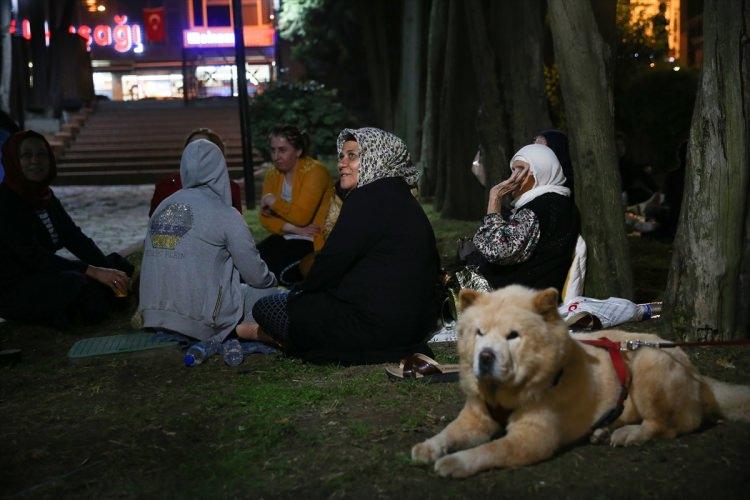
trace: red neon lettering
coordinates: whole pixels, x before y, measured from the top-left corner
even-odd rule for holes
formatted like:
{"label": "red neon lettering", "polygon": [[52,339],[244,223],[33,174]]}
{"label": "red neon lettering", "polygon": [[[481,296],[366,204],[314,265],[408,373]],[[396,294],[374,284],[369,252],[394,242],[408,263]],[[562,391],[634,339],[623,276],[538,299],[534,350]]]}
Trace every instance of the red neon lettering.
{"label": "red neon lettering", "polygon": [[28,19],[24,19],[21,24],[22,28],[22,35],[24,39],[29,40],[31,39],[31,33],[30,22]]}
{"label": "red neon lettering", "polygon": [[114,42],[114,46],[115,50],[121,53],[129,51],[132,47],[132,37],[130,27],[126,24],[127,20],[127,16],[113,16],[116,24],[112,31]]}
{"label": "red neon lettering", "polygon": [[105,25],[97,25],[93,31],[93,36],[94,42],[98,45],[103,46],[107,46],[112,44],[112,31],[110,27]]}
{"label": "red neon lettering", "polygon": [[78,34],[86,40],[87,50],[90,51],[93,40],[91,34],[91,28],[86,25],[81,25],[78,29]]}

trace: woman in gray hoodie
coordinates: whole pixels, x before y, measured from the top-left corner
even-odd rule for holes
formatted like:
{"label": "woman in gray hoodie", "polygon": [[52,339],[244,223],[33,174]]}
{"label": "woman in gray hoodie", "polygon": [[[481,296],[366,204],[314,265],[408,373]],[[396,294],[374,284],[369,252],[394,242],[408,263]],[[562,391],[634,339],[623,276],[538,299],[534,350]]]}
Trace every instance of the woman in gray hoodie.
{"label": "woman in gray hoodie", "polygon": [[252,321],[251,308],[259,298],[276,292],[276,279],[259,256],[252,235],[243,218],[232,206],[229,177],[224,157],[217,145],[202,139],[188,144],[181,155],[180,174],[183,188],[160,203],[150,220],[145,242],[140,285],[140,306],[144,327],[169,330],[202,340],[217,336],[225,339],[241,321]]}

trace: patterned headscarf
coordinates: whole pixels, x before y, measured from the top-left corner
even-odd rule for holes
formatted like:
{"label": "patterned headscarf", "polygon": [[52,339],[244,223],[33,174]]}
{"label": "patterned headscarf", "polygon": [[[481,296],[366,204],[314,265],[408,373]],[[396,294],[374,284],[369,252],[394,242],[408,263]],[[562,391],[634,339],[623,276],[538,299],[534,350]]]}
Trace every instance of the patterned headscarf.
{"label": "patterned headscarf", "polygon": [[403,140],[393,134],[377,128],[362,128],[358,129],[343,129],[337,138],[337,149],[340,154],[345,141],[350,137],[354,137],[360,147],[360,161],[359,178],[357,188],[377,180],[389,177],[403,177],[409,186],[416,186],[420,173],[411,160],[407,147]]}

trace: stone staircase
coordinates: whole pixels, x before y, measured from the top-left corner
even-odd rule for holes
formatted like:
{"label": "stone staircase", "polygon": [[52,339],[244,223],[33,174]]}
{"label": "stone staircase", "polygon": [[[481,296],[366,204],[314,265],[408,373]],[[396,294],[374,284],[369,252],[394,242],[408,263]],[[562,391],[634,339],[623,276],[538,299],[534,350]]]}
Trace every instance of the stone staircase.
{"label": "stone staircase", "polygon": [[[55,184],[60,185],[93,185],[152,184],[162,177],[179,169],[180,158],[185,138],[192,129],[199,127],[208,127],[217,132],[225,141],[227,162],[231,178],[243,179],[240,129],[237,102],[234,98],[194,102],[186,107],[179,101],[99,102],[95,110],[81,114],[82,118],[62,127],[60,144],[54,144],[57,154],[58,176]],[[260,160],[256,153],[255,163],[257,175],[260,165]]]}

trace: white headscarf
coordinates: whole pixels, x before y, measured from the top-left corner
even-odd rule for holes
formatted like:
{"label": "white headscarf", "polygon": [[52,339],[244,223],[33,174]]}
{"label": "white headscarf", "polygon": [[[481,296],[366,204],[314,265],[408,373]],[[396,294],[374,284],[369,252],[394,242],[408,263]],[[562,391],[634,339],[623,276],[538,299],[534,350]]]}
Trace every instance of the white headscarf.
{"label": "white headscarf", "polygon": [[552,149],[544,145],[538,144],[530,144],[520,149],[510,160],[511,169],[514,161],[519,160],[528,163],[535,180],[533,187],[514,201],[515,208],[519,208],[527,204],[540,195],[548,193],[556,193],[565,196],[570,196],[570,189],[564,186],[566,178],[563,174],[559,161]]}

